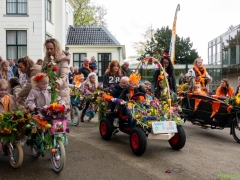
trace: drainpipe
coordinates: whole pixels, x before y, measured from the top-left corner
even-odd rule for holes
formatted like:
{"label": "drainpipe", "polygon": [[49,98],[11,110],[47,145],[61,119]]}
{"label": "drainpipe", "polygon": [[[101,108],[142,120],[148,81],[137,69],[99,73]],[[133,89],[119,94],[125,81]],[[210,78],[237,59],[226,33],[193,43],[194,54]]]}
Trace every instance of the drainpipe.
{"label": "drainpipe", "polygon": [[121,47],[117,47],[119,55],[119,63],[120,61],[120,51]]}

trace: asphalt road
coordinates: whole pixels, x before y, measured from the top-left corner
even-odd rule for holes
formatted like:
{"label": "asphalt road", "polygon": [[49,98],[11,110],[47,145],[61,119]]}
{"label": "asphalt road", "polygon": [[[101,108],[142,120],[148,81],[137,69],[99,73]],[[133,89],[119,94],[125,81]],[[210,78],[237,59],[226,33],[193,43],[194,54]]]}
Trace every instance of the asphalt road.
{"label": "asphalt road", "polygon": [[[95,180],[96,179],[123,180],[127,179],[136,180],[166,179],[171,180],[191,180],[195,179],[199,180],[234,179],[240,179],[240,144],[236,143],[232,136],[229,133],[230,129],[219,130],[203,129],[188,122],[184,126],[187,138],[185,146],[181,151],[173,151],[167,141],[157,140],[148,140],[148,144],[146,152],[140,157],[134,155],[131,150],[129,143],[129,136],[120,132],[113,136],[110,141],[103,141],[99,133],[95,117],[94,121],[81,123],[76,127],[69,124],[70,131],[69,138],[69,144],[66,150],[67,159],[65,168],[61,173],[57,174],[52,169],[49,153],[46,153],[46,157],[35,159],[31,157],[30,149],[25,144],[24,149],[24,161],[22,165],[19,169],[12,169],[9,164],[7,156],[0,152],[0,180],[4,180],[19,179],[23,180],[54,179],[66,179],[70,180],[83,179]],[[165,173],[169,169],[172,173]]]}

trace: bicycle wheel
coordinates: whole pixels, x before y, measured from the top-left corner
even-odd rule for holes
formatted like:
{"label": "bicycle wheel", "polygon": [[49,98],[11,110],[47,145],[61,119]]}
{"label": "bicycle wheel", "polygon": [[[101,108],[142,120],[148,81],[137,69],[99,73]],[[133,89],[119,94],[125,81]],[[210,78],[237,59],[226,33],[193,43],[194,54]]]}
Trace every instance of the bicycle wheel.
{"label": "bicycle wheel", "polygon": [[62,141],[58,140],[56,144],[56,145],[55,149],[52,149],[51,156],[51,160],[53,168],[55,172],[61,172],[63,169],[65,165],[66,160],[65,149]]}
{"label": "bicycle wheel", "polygon": [[73,105],[73,107],[71,104],[71,121],[74,126],[77,126],[79,124],[80,118],[80,112],[78,108],[78,107]]}
{"label": "bicycle wheel", "polygon": [[21,145],[17,142],[12,145],[14,147],[10,150],[13,152],[9,153],[11,152],[7,153],[9,154],[9,160],[10,164],[13,168],[17,168],[21,166],[23,161],[23,150]]}

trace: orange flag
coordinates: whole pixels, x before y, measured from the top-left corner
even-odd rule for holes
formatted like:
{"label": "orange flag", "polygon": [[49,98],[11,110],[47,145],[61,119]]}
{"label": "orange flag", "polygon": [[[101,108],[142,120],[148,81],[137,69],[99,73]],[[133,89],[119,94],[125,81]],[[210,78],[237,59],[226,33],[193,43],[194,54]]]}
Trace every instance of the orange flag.
{"label": "orange flag", "polygon": [[199,104],[201,101],[201,99],[195,98],[195,102],[194,111],[196,111],[196,109],[197,109]]}

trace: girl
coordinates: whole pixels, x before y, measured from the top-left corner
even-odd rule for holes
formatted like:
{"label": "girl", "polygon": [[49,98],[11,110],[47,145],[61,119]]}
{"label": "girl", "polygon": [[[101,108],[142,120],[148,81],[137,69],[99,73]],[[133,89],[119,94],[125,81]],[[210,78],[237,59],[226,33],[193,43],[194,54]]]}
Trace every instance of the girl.
{"label": "girl", "polygon": [[194,89],[193,94],[197,94],[205,96],[207,95],[206,92],[202,91],[201,84],[200,83],[197,83],[194,85]]}
{"label": "girl", "polygon": [[[84,95],[87,96],[92,94],[98,89],[103,89],[101,85],[98,83],[96,73],[93,72],[89,74],[85,82],[84,83],[83,91],[84,89]],[[89,106],[91,101],[87,101],[85,106],[82,112],[81,119],[80,117],[82,123],[83,122],[84,122],[83,118]]]}
{"label": "girl", "polygon": [[[14,77],[9,79],[10,90],[10,94],[14,96],[15,97],[16,97],[18,93],[22,90],[22,87],[20,83],[18,78]],[[17,103],[20,105],[18,106],[25,107],[25,105],[24,98],[20,97],[17,99]]]}
{"label": "girl", "polygon": [[119,62],[116,60],[112,60],[109,65],[109,70],[104,74],[103,79],[103,88],[113,88],[115,84],[119,83],[119,82],[121,78],[121,71]]}
{"label": "girl", "polygon": [[229,84],[228,80],[224,78],[224,80],[223,78],[219,87],[218,87],[216,92],[216,96],[224,99],[228,98],[234,95],[234,90],[233,88],[229,86]]}
{"label": "girl", "polygon": [[12,77],[14,77],[14,76],[13,72],[9,69],[9,62],[5,60],[1,62],[0,67],[0,79],[3,79],[8,80]]}
{"label": "girl", "polygon": [[[42,108],[46,105],[49,106],[51,102],[51,95],[49,89],[50,91],[48,84],[49,84],[49,80],[48,76],[44,73],[40,73],[33,77],[32,78],[32,85],[33,87],[30,92],[26,100],[26,107],[28,107],[33,112],[36,107],[41,108]],[[64,104],[63,100],[62,102],[58,102]]]}
{"label": "girl", "polygon": [[11,111],[15,111],[17,108],[17,103],[14,101],[16,101],[14,97],[13,96],[8,94],[9,84],[5,79],[0,79],[0,113],[3,113]]}

